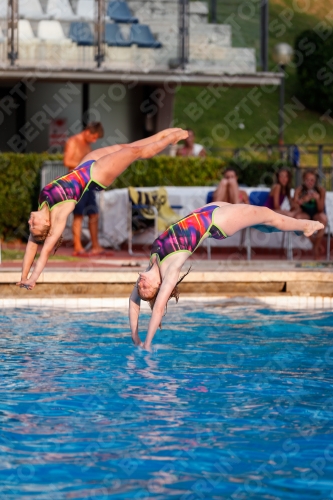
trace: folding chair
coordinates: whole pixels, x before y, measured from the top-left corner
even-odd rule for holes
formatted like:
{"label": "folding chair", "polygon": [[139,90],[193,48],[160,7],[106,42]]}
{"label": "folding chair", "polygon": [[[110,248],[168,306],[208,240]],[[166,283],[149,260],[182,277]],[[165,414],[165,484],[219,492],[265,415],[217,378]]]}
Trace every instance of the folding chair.
{"label": "folding chair", "polygon": [[[241,231],[241,246],[246,247],[247,255],[247,260],[251,260],[251,245],[250,232],[250,228],[247,228]],[[210,238],[206,238],[207,246],[207,257],[210,261],[211,259],[211,242]],[[213,201],[213,195],[214,191],[210,191],[207,195],[206,203],[212,203]]]}
{"label": "folding chair", "polygon": [[[253,191],[250,193],[249,200],[251,205],[258,206],[264,206],[269,196],[269,192],[267,191]],[[291,232],[286,232],[283,236],[283,240],[282,245],[284,248],[285,238],[287,238],[287,259],[289,260],[293,260],[292,234]],[[249,237],[250,239],[250,235],[249,233]]]}
{"label": "folding chair", "polygon": [[325,212],[327,216],[327,224],[326,228],[327,234],[327,238],[326,255],[326,260],[329,261],[330,261],[330,244],[331,232],[331,228],[328,216],[326,206],[325,208]]}
{"label": "folding chair", "polygon": [[[133,243],[133,226],[136,232],[144,232],[145,230],[153,228],[154,232],[154,239],[157,238],[159,233],[158,228],[158,210],[153,204],[149,203],[148,191],[144,191],[136,190],[139,194],[138,199],[139,203],[133,203],[129,195],[128,212],[128,252],[130,255],[134,255],[132,241]],[[173,209],[181,209],[182,205],[169,205]]]}

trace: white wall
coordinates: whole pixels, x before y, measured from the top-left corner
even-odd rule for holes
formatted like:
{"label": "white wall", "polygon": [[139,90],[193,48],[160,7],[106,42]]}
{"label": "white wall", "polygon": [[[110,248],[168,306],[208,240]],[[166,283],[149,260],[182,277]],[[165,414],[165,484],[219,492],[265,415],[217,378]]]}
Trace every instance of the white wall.
{"label": "white wall", "polygon": [[[24,130],[20,130],[21,142],[17,141],[20,147],[25,140],[27,152],[41,152],[45,151],[54,152],[49,143],[49,134],[50,122],[55,119],[62,118],[67,119],[67,127],[68,137],[82,131],[82,84],[62,83],[31,82],[27,87],[26,124]],[[142,87],[138,86],[129,89],[124,84],[89,84],[89,109],[85,118],[89,121],[100,121],[103,125],[105,132],[104,138],[98,141],[93,145],[93,149],[109,145],[133,141],[143,137],[143,122],[144,118],[140,110],[142,98]]]}

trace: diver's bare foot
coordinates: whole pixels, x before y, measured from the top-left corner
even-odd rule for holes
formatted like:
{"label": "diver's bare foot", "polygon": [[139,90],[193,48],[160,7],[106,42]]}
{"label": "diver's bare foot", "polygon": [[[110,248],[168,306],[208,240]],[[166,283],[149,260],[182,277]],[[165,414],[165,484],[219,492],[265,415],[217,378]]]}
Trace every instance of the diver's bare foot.
{"label": "diver's bare foot", "polygon": [[78,245],[78,247],[74,246],[74,248],[73,253],[77,254],[81,254],[85,253],[85,250],[82,245],[80,248]]}
{"label": "diver's bare foot", "polygon": [[306,237],[310,237],[313,233],[320,230],[324,228],[324,225],[321,223],[317,221],[306,220],[303,232]]}
{"label": "diver's bare foot", "polygon": [[94,247],[94,249],[93,247],[89,253],[89,255],[93,256],[96,255],[100,255],[105,254],[105,249],[102,247]]}
{"label": "diver's bare foot", "polygon": [[162,132],[162,136],[163,138],[175,132],[183,130],[181,128],[177,127],[174,128],[170,128],[166,129]]}

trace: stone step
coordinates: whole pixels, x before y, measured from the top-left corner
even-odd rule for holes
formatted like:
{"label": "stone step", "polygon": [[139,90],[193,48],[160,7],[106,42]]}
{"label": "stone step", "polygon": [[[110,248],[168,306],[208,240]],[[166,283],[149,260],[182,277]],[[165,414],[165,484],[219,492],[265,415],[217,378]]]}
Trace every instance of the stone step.
{"label": "stone step", "polygon": [[234,74],[244,74],[255,73],[256,69],[256,61],[254,49],[243,49],[233,48],[224,53],[216,54],[220,57],[215,59],[211,58],[203,60],[204,59],[197,59],[190,55],[190,61],[188,67],[189,71],[193,71],[197,70],[204,71],[211,71],[216,72],[219,74],[223,73]]}
{"label": "stone step", "polygon": [[[220,73],[226,72],[231,74],[242,73],[254,73],[256,69],[255,49],[229,48],[215,49],[208,52],[200,52],[197,46],[196,50],[191,50],[189,66],[193,72],[195,68],[199,71],[212,71]],[[174,60],[178,58],[178,49],[176,45],[172,47],[164,47],[160,49],[145,49],[133,48],[129,50],[126,59],[134,64],[138,64],[147,68],[150,70],[158,68],[169,68],[170,61]],[[108,59],[120,62],[122,58],[122,50],[120,47],[117,52],[110,50]]]}
{"label": "stone step", "polygon": [[[231,47],[231,27],[227,25],[191,25],[190,28],[190,44],[198,44],[208,46],[214,45],[217,47]],[[169,45],[174,45],[178,43],[178,25],[164,24],[160,22],[150,22],[150,27],[155,36],[163,43]]]}
{"label": "stone step", "polygon": [[[157,2],[153,1],[143,1],[130,0],[128,3],[134,15],[139,18],[141,24],[143,19],[155,19],[153,18],[173,20],[178,19],[178,2],[172,1]],[[208,9],[207,4],[199,1],[190,2],[190,18],[196,18],[201,20],[201,22],[207,22],[208,18]]]}

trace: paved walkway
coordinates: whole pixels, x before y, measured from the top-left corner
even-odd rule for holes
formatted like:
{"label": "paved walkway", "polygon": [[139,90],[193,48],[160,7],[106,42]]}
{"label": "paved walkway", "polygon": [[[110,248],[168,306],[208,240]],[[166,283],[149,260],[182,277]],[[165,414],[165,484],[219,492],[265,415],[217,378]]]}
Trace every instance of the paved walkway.
{"label": "paved walkway", "polygon": [[[287,260],[284,250],[275,250],[253,249],[251,261],[247,261],[245,249],[240,250],[237,248],[213,249],[212,258],[209,262],[205,249],[200,248],[195,253],[188,261],[196,269],[218,270],[227,269],[256,268],[285,269],[294,268],[296,264],[308,265],[305,263],[313,261],[311,252],[302,252],[302,254],[295,254],[292,262]],[[76,271],[88,269],[94,271],[101,269],[137,268],[145,266],[149,259],[149,254],[141,248],[136,249],[135,253],[132,257],[128,254],[127,249],[123,249],[116,251],[106,250],[105,254],[100,256],[78,257],[72,257],[73,248],[63,246],[57,251],[56,255],[50,258],[46,268],[46,272],[52,270],[70,270]],[[20,270],[22,263],[22,258],[12,260],[2,260],[0,267],[0,272],[3,270]],[[21,244],[8,244],[2,247],[6,252],[6,247],[11,251],[24,252],[25,246]],[[323,264],[320,262],[310,264],[314,267],[323,268]]]}

